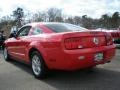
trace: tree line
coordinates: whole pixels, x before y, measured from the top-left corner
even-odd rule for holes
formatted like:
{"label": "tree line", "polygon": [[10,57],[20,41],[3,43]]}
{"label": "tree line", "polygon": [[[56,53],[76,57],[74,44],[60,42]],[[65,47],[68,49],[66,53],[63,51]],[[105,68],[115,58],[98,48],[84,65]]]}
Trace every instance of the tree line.
{"label": "tree line", "polygon": [[9,29],[13,26],[17,26],[18,28],[27,23],[36,22],[63,22],[70,23],[83,26],[84,27],[90,29],[102,28],[111,29],[117,29],[120,25],[120,16],[119,12],[114,12],[111,16],[107,14],[102,15],[99,19],[95,19],[90,17],[86,15],[80,16],[68,16],[63,13],[61,9],[55,8],[51,8],[45,11],[37,11],[39,12],[32,14],[34,13],[25,13],[24,9],[20,7],[19,7],[13,11],[12,14],[12,15],[2,17],[1,19],[0,17],[0,30],[4,28]]}

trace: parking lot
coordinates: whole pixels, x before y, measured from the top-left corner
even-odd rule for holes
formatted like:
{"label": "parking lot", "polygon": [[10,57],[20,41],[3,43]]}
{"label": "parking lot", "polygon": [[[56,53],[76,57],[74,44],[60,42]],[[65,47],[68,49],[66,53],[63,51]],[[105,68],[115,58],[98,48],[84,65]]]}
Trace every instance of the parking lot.
{"label": "parking lot", "polygon": [[19,63],[15,61],[7,62],[5,62],[2,56],[2,51],[0,51],[0,90],[59,90],[57,89],[62,90],[120,90],[119,87],[120,89],[120,49],[117,49],[117,52],[115,57],[112,62],[104,65],[100,65],[93,69],[92,71],[88,70],[82,70],[74,72],[67,72],[55,71],[50,74],[46,79],[40,80],[35,79],[32,74],[30,67],[27,66],[23,64]]}

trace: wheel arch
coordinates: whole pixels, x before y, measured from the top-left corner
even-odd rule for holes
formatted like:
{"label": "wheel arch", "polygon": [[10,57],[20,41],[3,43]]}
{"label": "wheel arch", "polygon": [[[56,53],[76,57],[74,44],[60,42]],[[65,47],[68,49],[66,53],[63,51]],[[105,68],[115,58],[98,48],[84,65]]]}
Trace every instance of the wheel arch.
{"label": "wheel arch", "polygon": [[[34,47],[33,47],[29,50],[28,55],[29,56],[29,59],[31,57],[31,53],[35,51],[38,51],[40,54],[41,55],[40,51]],[[29,60],[30,60],[30,59]]]}
{"label": "wheel arch", "polygon": [[38,51],[44,61],[44,62],[46,65],[47,66],[48,66],[47,62],[48,58],[47,57],[47,52],[46,54],[45,49],[40,45],[42,44],[35,42],[37,43],[34,43],[30,44],[28,51],[28,55],[27,53],[28,57],[27,55],[28,59],[28,62],[30,62],[30,57],[32,52],[34,51]]}

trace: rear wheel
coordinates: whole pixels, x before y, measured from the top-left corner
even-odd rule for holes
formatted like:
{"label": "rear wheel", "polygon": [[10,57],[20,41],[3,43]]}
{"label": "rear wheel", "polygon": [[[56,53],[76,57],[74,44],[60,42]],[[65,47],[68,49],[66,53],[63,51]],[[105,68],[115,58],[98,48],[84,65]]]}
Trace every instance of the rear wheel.
{"label": "rear wheel", "polygon": [[8,51],[6,47],[4,47],[3,54],[5,61],[10,61],[10,57],[8,53]]}
{"label": "rear wheel", "polygon": [[36,79],[37,78],[41,78],[41,79],[45,77],[47,72],[47,67],[46,67],[43,59],[38,51],[33,51],[31,54],[31,58],[30,56],[31,62],[31,66],[33,73]]}

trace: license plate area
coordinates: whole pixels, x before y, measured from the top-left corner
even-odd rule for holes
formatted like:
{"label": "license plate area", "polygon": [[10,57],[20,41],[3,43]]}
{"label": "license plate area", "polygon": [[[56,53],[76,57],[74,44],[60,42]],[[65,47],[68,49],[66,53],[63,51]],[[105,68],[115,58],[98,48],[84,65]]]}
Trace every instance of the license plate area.
{"label": "license plate area", "polygon": [[101,61],[105,58],[104,57],[103,53],[96,53],[94,56],[94,61]]}

